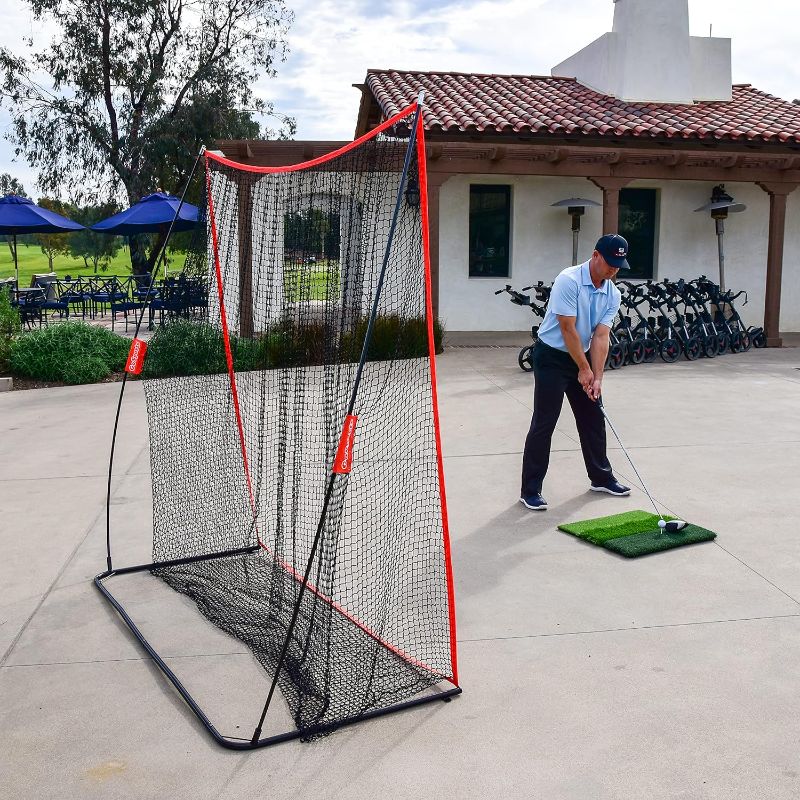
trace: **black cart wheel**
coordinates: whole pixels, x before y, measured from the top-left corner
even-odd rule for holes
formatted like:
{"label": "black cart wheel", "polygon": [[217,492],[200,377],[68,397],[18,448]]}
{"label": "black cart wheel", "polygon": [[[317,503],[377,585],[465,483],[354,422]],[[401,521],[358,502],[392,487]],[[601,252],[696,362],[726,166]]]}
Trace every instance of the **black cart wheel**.
{"label": "black cart wheel", "polygon": [[719,340],[717,336],[713,334],[710,334],[703,337],[702,341],[703,353],[707,358],[712,358],[719,354]]}
{"label": "black cart wheel", "polygon": [[526,372],[530,372],[533,371],[533,364],[532,359],[533,345],[522,348],[518,356],[518,362],[521,369]]}
{"label": "black cart wheel", "polygon": [[752,327],[754,328],[747,329],[750,335],[750,339],[753,346],[758,349],[765,348],[767,344],[766,336],[763,328]]}
{"label": "black cart wheel", "polygon": [[718,355],[723,355],[727,353],[730,349],[730,339],[727,332],[724,331],[717,333],[717,337],[719,345],[718,350]]}
{"label": "black cart wheel", "polygon": [[684,343],[683,348],[686,359],[692,361],[698,359],[702,351],[702,345],[700,339],[696,337],[689,337]]}
{"label": "black cart wheel", "polygon": [[659,354],[659,343],[657,339],[650,337],[648,337],[642,340],[644,345],[644,363],[653,363]]}
{"label": "black cart wheel", "polygon": [[620,369],[624,365],[625,359],[625,351],[624,347],[621,343],[617,343],[610,346],[606,367],[612,370]]}
{"label": "black cart wheel", "polygon": [[660,347],[660,355],[663,361],[667,363],[673,363],[678,360],[681,354],[681,348],[676,339],[667,339],[662,341]]}
{"label": "black cart wheel", "polygon": [[745,352],[750,350],[752,346],[752,341],[749,332],[745,330],[739,331],[739,345],[740,347],[739,352]]}
{"label": "black cart wheel", "polygon": [[638,339],[628,343],[628,357],[631,364],[637,365],[642,363],[645,359],[646,353],[646,349],[644,340]]}

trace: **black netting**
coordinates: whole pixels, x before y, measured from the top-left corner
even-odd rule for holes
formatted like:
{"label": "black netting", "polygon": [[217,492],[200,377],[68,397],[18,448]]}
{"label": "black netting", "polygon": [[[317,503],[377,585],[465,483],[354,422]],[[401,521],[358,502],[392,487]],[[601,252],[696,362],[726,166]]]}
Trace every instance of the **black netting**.
{"label": "black netting", "polygon": [[[212,622],[246,643],[271,676],[281,651],[315,537],[381,271],[402,174],[407,143],[379,136],[318,165],[282,172],[244,171],[218,160],[208,159],[210,303],[207,318],[175,328],[212,349],[222,347],[221,305],[215,290],[219,268],[235,367],[236,400],[228,373],[194,374],[192,345],[171,377],[143,381],[150,425],[154,510],[154,561],[177,559],[260,545],[253,553],[160,569],[157,574],[176,590],[189,596]],[[422,231],[415,156],[409,192],[405,184],[368,355],[353,412],[358,417],[352,473],[336,476],[319,544],[279,684],[299,729],[331,724],[405,699],[452,675],[448,587],[428,345]],[[253,696],[254,722],[264,701],[263,684]]]}

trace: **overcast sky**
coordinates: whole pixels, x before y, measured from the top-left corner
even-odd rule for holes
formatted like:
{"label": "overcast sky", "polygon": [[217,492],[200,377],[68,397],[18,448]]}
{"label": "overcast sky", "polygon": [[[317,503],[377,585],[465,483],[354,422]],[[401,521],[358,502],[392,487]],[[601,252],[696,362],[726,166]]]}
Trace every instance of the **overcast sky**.
{"label": "overcast sky", "polygon": [[[612,28],[613,0],[394,0],[387,4],[376,0],[285,0],[296,16],[289,35],[289,56],[278,68],[278,78],[259,82],[257,92],[274,103],[277,110],[297,118],[297,139],[352,139],[360,94],[351,84],[363,82],[367,68],[382,68],[528,74],[548,74],[553,66]],[[797,56],[796,3],[782,0],[753,3],[742,0],[689,0],[692,35],[708,35],[712,23],[714,36],[732,37],[733,82],[745,82],[789,100],[800,97],[800,69]],[[20,0],[2,0],[0,44],[20,51],[20,37],[31,35],[35,27],[26,4]],[[35,193],[35,175],[24,162],[13,162],[13,149],[4,141],[0,142],[0,172],[9,172],[21,179],[29,193]],[[0,135],[8,131],[8,116],[0,110]]]}

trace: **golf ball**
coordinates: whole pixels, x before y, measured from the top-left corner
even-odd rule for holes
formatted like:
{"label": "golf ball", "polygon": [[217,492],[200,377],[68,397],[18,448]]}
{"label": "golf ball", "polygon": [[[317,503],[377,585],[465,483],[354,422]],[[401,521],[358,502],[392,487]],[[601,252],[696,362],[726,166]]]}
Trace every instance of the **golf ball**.
{"label": "golf ball", "polygon": [[664,529],[666,526],[666,521],[662,519],[661,518],[658,522],[658,524],[659,528]]}

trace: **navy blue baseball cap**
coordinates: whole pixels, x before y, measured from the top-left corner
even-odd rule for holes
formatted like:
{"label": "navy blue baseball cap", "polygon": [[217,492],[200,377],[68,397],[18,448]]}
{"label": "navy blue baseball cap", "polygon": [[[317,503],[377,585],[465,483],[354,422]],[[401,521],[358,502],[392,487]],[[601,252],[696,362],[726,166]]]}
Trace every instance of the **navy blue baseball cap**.
{"label": "navy blue baseball cap", "polygon": [[628,252],[628,243],[625,238],[617,234],[608,234],[601,237],[596,244],[595,249],[611,267],[621,269],[631,269],[626,259]]}

